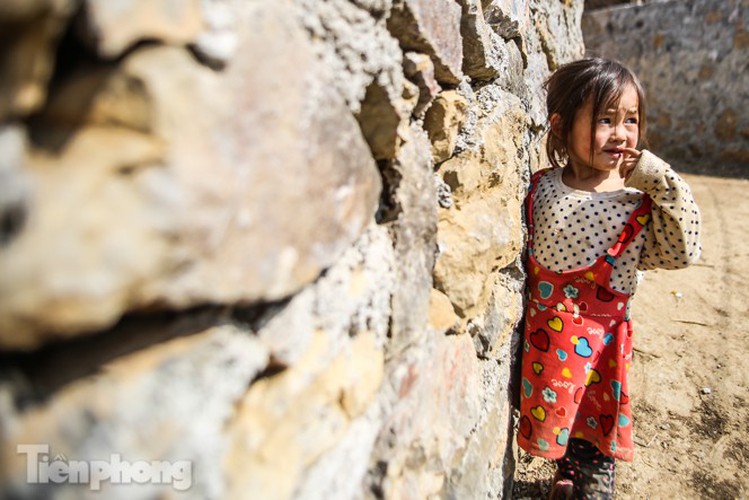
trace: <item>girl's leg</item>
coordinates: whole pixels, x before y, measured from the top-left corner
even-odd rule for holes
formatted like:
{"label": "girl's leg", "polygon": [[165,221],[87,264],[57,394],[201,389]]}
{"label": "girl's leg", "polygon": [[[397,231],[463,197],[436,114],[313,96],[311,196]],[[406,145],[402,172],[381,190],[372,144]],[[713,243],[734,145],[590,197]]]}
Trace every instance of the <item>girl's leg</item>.
{"label": "girl's leg", "polygon": [[573,479],[573,499],[605,500],[613,499],[614,493],[615,469],[615,463],[614,459],[603,454],[593,445],[587,441],[573,438],[569,443],[565,457],[559,461],[563,463],[560,467],[560,471]]}
{"label": "girl's leg", "polygon": [[573,492],[573,484],[572,480],[562,475],[561,469],[559,469],[552,480],[552,482],[549,494],[549,500],[571,500]]}
{"label": "girl's leg", "polygon": [[568,500],[572,498],[573,488],[573,482],[575,474],[570,455],[569,446],[564,457],[556,461],[557,467],[557,471],[552,480],[549,496],[549,500]]}

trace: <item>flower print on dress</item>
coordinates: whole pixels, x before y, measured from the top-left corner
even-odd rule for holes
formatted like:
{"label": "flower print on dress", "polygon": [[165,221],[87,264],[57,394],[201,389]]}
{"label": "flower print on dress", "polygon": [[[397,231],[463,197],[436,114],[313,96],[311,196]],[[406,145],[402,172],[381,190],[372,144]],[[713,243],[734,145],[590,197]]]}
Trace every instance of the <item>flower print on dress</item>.
{"label": "flower print on dress", "polygon": [[550,403],[556,403],[557,401],[557,393],[549,387],[545,387],[543,391],[542,390],[542,395],[545,402]]}
{"label": "flower print on dress", "polygon": [[569,284],[563,288],[563,292],[566,298],[573,299],[574,299],[578,298],[579,294],[579,290],[571,284]]}
{"label": "flower print on dress", "polygon": [[592,416],[589,416],[586,420],[587,425],[592,429],[596,429],[598,425],[598,423],[596,419]]}

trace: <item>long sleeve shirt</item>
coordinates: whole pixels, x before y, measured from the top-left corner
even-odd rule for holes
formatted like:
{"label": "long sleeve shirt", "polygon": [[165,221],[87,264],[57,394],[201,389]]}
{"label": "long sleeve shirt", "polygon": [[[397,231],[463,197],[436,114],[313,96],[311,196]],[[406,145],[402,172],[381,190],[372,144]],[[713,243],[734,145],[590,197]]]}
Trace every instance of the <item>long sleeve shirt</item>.
{"label": "long sleeve shirt", "polygon": [[631,213],[641,201],[643,191],[653,199],[650,221],[616,261],[611,276],[611,286],[618,291],[631,294],[635,292],[642,270],[659,268],[674,269],[686,267],[699,259],[701,248],[699,240],[700,214],[688,184],[663,161],[645,149],[622,190],[600,193],[577,190],[565,185],[562,180],[562,169],[554,169],[540,179],[534,200],[533,215],[535,229],[534,244],[534,255],[541,264],[553,271],[565,271],[590,265],[617,241]]}

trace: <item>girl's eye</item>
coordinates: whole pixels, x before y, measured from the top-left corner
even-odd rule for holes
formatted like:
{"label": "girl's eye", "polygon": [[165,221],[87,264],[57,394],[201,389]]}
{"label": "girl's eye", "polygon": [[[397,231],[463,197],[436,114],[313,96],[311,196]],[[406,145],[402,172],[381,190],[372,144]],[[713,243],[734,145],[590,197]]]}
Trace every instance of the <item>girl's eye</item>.
{"label": "girl's eye", "polygon": [[634,117],[632,117],[625,120],[625,123],[632,124],[636,124],[638,123],[638,119]]}
{"label": "girl's eye", "polygon": [[605,118],[605,117],[603,118],[599,118],[598,123],[603,124],[609,124],[611,123],[611,119],[609,118]]}

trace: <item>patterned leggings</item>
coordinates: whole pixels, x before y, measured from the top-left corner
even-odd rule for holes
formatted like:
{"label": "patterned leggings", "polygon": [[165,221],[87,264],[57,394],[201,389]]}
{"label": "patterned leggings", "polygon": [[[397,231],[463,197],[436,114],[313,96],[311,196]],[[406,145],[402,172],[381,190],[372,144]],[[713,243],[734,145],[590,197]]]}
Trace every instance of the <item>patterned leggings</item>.
{"label": "patterned leggings", "polygon": [[604,455],[593,445],[587,441],[579,439],[570,438],[566,454],[563,458],[556,461],[560,476],[573,481],[573,499],[602,500],[613,499],[614,493],[615,467],[615,460],[611,457]]}

